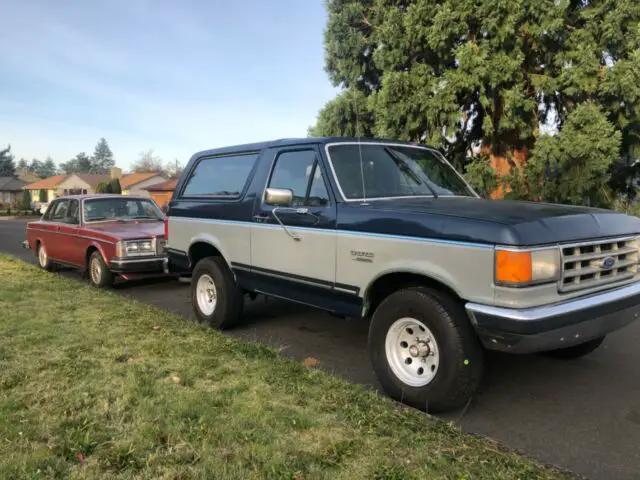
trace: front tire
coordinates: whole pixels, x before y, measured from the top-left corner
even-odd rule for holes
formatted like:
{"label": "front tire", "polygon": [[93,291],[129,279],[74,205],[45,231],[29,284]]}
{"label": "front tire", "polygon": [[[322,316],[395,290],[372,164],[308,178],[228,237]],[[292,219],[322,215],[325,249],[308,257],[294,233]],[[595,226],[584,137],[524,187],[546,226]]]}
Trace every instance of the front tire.
{"label": "front tire", "polygon": [[244,301],[244,293],[236,284],[232,275],[221,257],[208,257],[199,261],[194,268],[191,281],[191,295],[194,312],[199,322],[204,323],[214,328],[221,330],[233,328],[239,323]]}
{"label": "front tire", "polygon": [[413,407],[433,413],[450,411],[459,408],[468,402],[479,385],[483,371],[483,350],[467,317],[460,304],[445,294],[429,288],[417,287],[399,290],[383,300],[373,315],[369,331],[369,351],[373,368],[385,392],[394,399]]}
{"label": "front tire", "polygon": [[38,262],[39,267],[44,270],[49,272],[53,271],[53,264],[50,259],[45,246],[41,241],[38,245],[36,253],[37,254]]}
{"label": "front tire", "polygon": [[88,277],[90,282],[94,287],[101,288],[113,285],[114,278],[113,274],[108,268],[103,259],[101,254],[97,251],[95,251],[90,255]]}
{"label": "front tire", "polygon": [[601,346],[605,339],[605,336],[603,336],[584,343],[564,348],[544,352],[545,355],[553,358],[565,360],[571,360],[583,357],[591,353]]}

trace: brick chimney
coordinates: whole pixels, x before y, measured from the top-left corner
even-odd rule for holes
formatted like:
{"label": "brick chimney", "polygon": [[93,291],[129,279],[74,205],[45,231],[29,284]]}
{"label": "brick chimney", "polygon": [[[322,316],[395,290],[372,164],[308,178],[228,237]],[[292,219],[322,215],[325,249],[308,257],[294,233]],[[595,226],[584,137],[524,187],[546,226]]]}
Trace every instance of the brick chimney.
{"label": "brick chimney", "polygon": [[122,169],[121,169],[117,167],[112,167],[110,171],[111,177],[111,179],[120,179],[122,174]]}

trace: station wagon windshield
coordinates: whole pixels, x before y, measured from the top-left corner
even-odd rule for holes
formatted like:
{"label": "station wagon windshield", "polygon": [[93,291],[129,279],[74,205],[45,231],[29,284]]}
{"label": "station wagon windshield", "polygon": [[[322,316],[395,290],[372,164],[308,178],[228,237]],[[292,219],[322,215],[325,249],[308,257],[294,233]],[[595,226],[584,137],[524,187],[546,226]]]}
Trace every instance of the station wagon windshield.
{"label": "station wagon windshield", "polygon": [[437,154],[429,149],[398,145],[374,144],[337,144],[329,147],[329,156],[341,190],[346,200],[424,196],[476,196],[456,171]]}
{"label": "station wagon windshield", "polygon": [[161,211],[153,201],[139,198],[99,198],[85,200],[83,207],[84,223],[107,221],[155,220],[162,221],[164,216]]}

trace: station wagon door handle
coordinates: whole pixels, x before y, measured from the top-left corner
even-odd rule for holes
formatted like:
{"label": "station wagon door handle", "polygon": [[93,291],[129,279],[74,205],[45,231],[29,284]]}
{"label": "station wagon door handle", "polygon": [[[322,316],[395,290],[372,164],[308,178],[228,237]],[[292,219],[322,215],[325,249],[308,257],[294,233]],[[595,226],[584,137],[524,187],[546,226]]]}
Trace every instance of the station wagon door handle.
{"label": "station wagon door handle", "polygon": [[269,217],[269,215],[267,214],[257,214],[252,217],[256,220],[267,220]]}

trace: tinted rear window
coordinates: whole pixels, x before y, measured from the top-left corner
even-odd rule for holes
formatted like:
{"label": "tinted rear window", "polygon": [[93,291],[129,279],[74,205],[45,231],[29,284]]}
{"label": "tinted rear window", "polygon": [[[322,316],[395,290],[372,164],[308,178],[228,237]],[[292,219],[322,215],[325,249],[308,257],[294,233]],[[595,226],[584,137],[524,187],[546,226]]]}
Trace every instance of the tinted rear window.
{"label": "tinted rear window", "polygon": [[240,196],[245,187],[249,176],[258,157],[257,153],[205,158],[199,161],[187,181],[181,196],[199,196],[233,198]]}

